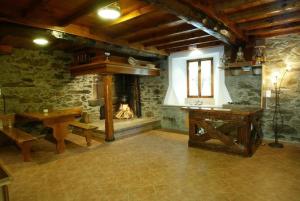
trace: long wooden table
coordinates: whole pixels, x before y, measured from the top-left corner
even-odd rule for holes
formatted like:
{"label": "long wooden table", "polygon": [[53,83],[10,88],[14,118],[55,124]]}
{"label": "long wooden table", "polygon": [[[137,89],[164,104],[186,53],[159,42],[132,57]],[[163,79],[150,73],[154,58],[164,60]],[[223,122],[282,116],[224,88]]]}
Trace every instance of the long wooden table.
{"label": "long wooden table", "polygon": [[65,148],[65,143],[64,141],[69,132],[69,124],[74,121],[76,117],[80,116],[82,112],[81,108],[72,108],[70,109],[60,110],[54,111],[47,113],[25,113],[17,114],[16,117],[16,121],[39,121],[43,122],[44,126],[49,127],[53,129],[53,135],[56,140],[56,147],[57,153],[61,153],[64,152]]}
{"label": "long wooden table", "polygon": [[[189,146],[234,152],[238,152],[246,156],[252,156],[262,141],[263,135],[261,127],[261,119],[263,110],[259,108],[237,108],[233,109],[227,108],[216,108],[187,107],[183,108],[189,111]],[[210,143],[212,139],[217,139],[221,144]]]}

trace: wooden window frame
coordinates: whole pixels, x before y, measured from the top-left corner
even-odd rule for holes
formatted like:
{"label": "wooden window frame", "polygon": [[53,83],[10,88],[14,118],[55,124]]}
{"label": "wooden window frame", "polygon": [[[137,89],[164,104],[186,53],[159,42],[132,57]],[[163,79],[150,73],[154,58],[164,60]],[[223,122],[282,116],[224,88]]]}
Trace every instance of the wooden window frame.
{"label": "wooden window frame", "polygon": [[[187,93],[187,97],[190,98],[214,98],[214,71],[213,58],[211,57],[209,58],[205,58],[197,59],[187,60]],[[206,61],[209,60],[211,61],[211,91],[212,95],[210,96],[202,96],[201,89],[201,61]],[[198,62],[198,96],[190,96],[189,93],[189,63],[191,63],[192,62]]]}

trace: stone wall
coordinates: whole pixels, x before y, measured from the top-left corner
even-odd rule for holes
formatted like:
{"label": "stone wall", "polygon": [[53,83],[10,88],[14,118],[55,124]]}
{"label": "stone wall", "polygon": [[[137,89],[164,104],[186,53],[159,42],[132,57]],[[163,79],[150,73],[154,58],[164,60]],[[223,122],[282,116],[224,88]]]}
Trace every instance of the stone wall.
{"label": "stone wall", "polygon": [[[283,128],[280,133],[281,138],[282,140],[300,142],[300,34],[289,34],[291,35],[280,36],[266,39],[266,51],[267,61],[264,66],[264,74],[265,72],[263,90],[268,90],[273,89],[273,85],[271,79],[274,72],[278,72],[282,75],[284,72],[287,65],[291,65],[294,69],[292,71],[287,73],[283,82],[282,83],[283,90],[280,96],[281,98],[281,109],[283,116],[284,120],[284,124]],[[264,133],[267,138],[273,138],[272,123],[273,112],[274,106],[274,93],[272,93],[272,98],[267,98],[267,105],[269,109],[265,109],[264,122]]]}
{"label": "stone wall", "polygon": [[161,118],[162,116],[161,106],[163,103],[164,98],[167,90],[168,84],[168,70],[167,72],[168,65],[167,61],[161,61],[160,64],[160,76],[154,77],[148,77],[146,76],[140,77],[141,90],[141,94],[142,116],[145,117],[154,117]]}
{"label": "stone wall", "polygon": [[162,113],[161,120],[161,124],[162,128],[170,130],[174,130],[186,133],[188,133],[188,112],[184,110],[182,110],[180,106],[162,106],[161,109]]}
{"label": "stone wall", "polygon": [[262,77],[259,75],[245,75],[231,76],[229,75],[225,77],[225,83],[229,93],[232,100],[232,102],[241,102],[245,104],[246,105],[255,105],[260,106],[261,100],[261,85]]}
{"label": "stone wall", "polygon": [[[19,49],[14,49],[13,54],[0,56],[0,85],[3,93],[6,97],[7,110],[9,113],[41,111],[45,108],[52,109],[57,109],[82,106],[84,110],[92,114],[94,118],[99,117],[99,104],[103,102],[103,94],[99,93],[100,99],[94,106],[89,105],[90,100],[96,99],[96,87],[102,88],[102,81],[101,76],[98,81],[95,78],[96,75],[91,75],[72,77],[68,68],[71,62],[71,55],[60,51],[52,51],[54,52]],[[117,100],[116,91],[118,85],[115,78],[114,81],[113,92],[114,100]],[[3,102],[1,98],[0,103],[0,113],[3,113]]]}

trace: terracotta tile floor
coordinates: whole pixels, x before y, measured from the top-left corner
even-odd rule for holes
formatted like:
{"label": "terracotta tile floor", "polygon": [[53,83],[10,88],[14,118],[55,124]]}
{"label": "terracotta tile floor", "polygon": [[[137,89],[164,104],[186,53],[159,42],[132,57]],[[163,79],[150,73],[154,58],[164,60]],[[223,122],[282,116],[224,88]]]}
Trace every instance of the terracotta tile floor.
{"label": "terracotta tile floor", "polygon": [[284,149],[271,149],[267,145],[261,146],[252,158],[244,158],[239,156],[213,152],[194,148],[187,148],[187,136],[156,130],[114,142],[110,144],[98,144],[91,148],[76,146],[69,144],[67,146],[68,151],[60,156],[46,155],[44,159],[40,158],[42,154],[38,154],[40,149],[36,149],[33,155],[35,161],[28,163],[21,162],[19,152],[14,148],[1,149],[0,157],[4,163],[11,171],[14,177],[13,183],[9,186],[11,201],[141,201],[151,200],[156,201],[258,201],[300,201],[300,145],[286,145]]}

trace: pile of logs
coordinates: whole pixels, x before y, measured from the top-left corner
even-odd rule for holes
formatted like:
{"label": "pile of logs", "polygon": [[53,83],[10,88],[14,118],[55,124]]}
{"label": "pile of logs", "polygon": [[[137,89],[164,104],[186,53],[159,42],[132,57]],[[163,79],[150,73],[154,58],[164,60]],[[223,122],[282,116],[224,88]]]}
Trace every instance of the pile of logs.
{"label": "pile of logs", "polygon": [[128,104],[121,104],[119,108],[119,110],[115,116],[118,119],[129,119],[134,117],[134,113],[133,112],[130,108]]}

